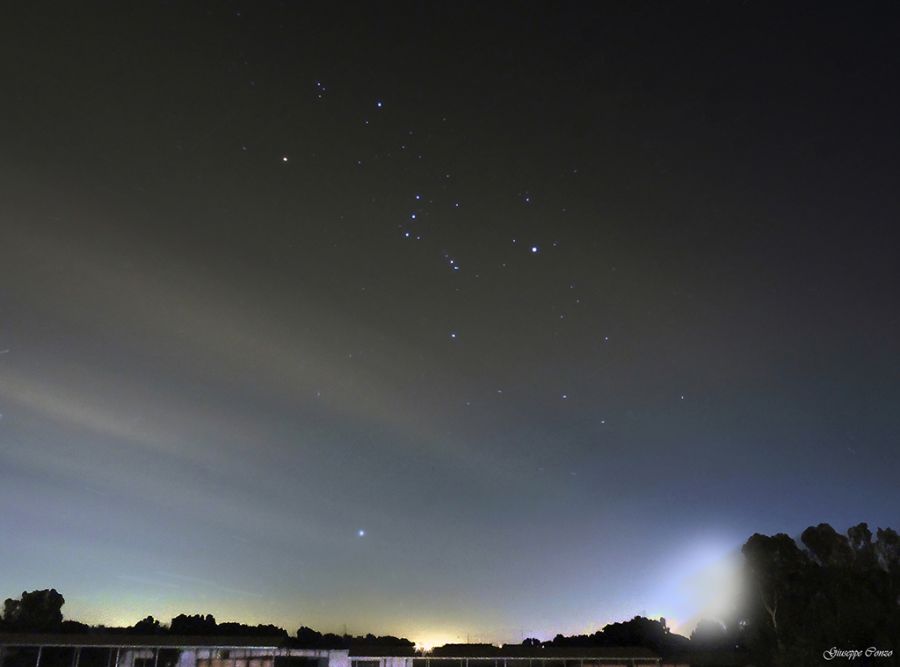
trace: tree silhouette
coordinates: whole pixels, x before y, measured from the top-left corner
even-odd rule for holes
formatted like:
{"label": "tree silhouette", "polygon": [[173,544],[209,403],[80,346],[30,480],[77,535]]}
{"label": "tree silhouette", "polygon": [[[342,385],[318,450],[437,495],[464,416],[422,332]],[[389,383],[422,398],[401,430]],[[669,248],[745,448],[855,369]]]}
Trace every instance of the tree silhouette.
{"label": "tree silhouette", "polygon": [[204,616],[199,614],[189,616],[184,614],[181,614],[172,619],[170,626],[171,633],[178,635],[215,635],[217,631],[217,624],[215,619],[210,613]]}
{"label": "tree silhouette", "polygon": [[734,642],[728,628],[724,623],[708,619],[701,619],[692,633],[690,638],[692,647],[701,648],[708,650],[720,650],[727,649],[729,650],[734,648]]}
{"label": "tree silhouette", "polygon": [[59,630],[63,622],[62,607],[65,602],[64,597],[54,589],[47,589],[28,592],[23,592],[18,600],[9,598],[4,601],[3,624],[5,629],[13,631],[43,632]]}
{"label": "tree silhouette", "polygon": [[152,616],[148,616],[137,622],[131,629],[135,634],[154,635],[163,634],[166,630],[160,623],[159,621]]}
{"label": "tree silhouette", "polygon": [[[817,664],[828,647],[874,647],[885,650],[900,651],[900,540],[892,529],[878,529],[875,542],[866,523],[851,527],[844,536],[827,524],[808,527],[801,535],[802,549],[786,534],[767,536],[754,534],[744,546],[746,585],[746,597],[738,627],[740,643],[746,645],[758,665]],[[878,664],[897,664],[887,660],[880,659]]]}

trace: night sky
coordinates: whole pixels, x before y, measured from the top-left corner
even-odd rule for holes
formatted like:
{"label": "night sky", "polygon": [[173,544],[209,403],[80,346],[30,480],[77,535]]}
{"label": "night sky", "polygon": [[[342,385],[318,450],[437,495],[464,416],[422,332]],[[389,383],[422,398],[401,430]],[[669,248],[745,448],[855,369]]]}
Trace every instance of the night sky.
{"label": "night sky", "polygon": [[506,641],[587,630],[643,612],[686,632],[711,601],[696,592],[698,576],[756,532],[797,534],[809,524],[900,526],[900,168],[900,11],[894,3],[345,3],[20,3],[3,7],[0,56],[0,596],[54,586],[66,596],[65,616],[92,623],[129,624],[148,614],[213,613],[217,619],[404,635],[421,642]]}

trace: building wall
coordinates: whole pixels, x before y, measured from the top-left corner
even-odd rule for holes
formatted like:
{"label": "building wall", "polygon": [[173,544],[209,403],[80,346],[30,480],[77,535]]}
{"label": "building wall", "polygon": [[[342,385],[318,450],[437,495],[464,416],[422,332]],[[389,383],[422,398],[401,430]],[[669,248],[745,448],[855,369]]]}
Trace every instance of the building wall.
{"label": "building wall", "polygon": [[[285,663],[285,667],[291,667],[289,658],[302,658],[305,664],[301,667],[351,667],[347,650],[334,650],[294,649],[198,648],[181,650],[175,667],[276,667],[276,658]],[[153,667],[154,651],[147,649],[121,649],[117,667]],[[381,665],[378,667],[407,667],[401,660],[400,664]]]}
{"label": "building wall", "polygon": [[329,662],[329,667],[413,667],[413,657],[398,657],[394,656],[380,657],[352,656],[349,660],[350,665],[341,664],[333,660]]}

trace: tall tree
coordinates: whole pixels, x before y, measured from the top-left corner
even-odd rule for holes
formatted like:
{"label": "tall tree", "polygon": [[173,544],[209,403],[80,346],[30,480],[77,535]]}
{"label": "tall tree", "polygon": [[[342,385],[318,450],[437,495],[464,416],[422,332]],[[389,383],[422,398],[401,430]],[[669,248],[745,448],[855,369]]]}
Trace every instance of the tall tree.
{"label": "tall tree", "polygon": [[755,662],[761,665],[818,664],[824,649],[830,647],[875,647],[900,653],[900,603],[897,593],[900,588],[900,540],[893,530],[879,530],[874,543],[868,526],[862,523],[852,527],[843,536],[826,523],[807,528],[801,535],[802,549],[787,535],[753,535],[744,546],[746,581],[746,599],[740,624],[745,644],[751,649]]}

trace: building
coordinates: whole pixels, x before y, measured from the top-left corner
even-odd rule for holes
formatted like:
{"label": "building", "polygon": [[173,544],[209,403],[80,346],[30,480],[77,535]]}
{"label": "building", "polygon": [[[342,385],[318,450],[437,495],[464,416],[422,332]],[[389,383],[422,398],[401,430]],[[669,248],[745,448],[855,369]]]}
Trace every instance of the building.
{"label": "building", "polygon": [[278,637],[220,637],[108,634],[71,635],[63,634],[0,634],[0,667],[663,667],[660,657],[647,649],[636,647],[549,648],[512,645],[444,645],[428,653],[411,651],[408,647],[354,647],[349,649],[298,648],[295,641]]}

